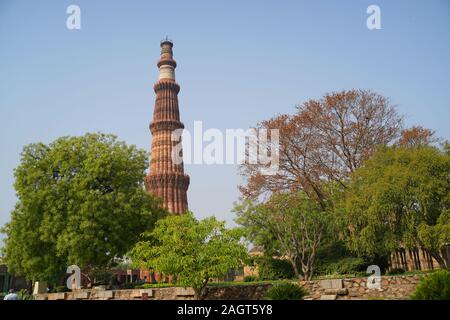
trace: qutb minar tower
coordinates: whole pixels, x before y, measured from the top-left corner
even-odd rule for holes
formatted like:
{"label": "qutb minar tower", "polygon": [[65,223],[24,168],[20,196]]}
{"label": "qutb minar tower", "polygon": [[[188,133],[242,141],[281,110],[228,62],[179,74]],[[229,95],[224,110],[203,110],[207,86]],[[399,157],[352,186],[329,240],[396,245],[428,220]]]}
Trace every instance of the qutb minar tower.
{"label": "qutb minar tower", "polygon": [[156,98],[153,116],[153,120],[150,124],[150,129],[152,137],[150,168],[149,174],[145,178],[145,182],[146,190],[157,197],[162,198],[163,202],[163,206],[173,213],[178,214],[184,213],[188,210],[187,191],[189,185],[190,179],[188,175],[184,173],[184,167],[183,162],[179,163],[172,158],[172,153],[176,146],[181,141],[172,141],[172,134],[175,130],[185,128],[180,119],[178,101],[178,95],[180,87],[175,81],[175,74],[176,62],[173,58],[173,54],[172,50],[173,42],[167,39],[161,42],[161,55],[157,65],[159,69],[159,78],[154,87]]}

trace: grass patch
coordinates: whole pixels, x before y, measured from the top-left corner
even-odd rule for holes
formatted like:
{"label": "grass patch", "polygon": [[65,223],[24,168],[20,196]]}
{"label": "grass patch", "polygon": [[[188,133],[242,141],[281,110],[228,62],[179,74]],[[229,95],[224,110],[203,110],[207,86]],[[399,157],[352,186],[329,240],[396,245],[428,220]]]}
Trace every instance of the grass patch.
{"label": "grass patch", "polygon": [[180,286],[179,285],[168,283],[148,283],[140,285],[139,285],[134,288],[139,289],[143,289],[160,288],[176,287]]}
{"label": "grass patch", "polygon": [[[249,286],[267,284],[275,284],[284,281],[282,280],[261,280],[259,281],[246,282],[244,281],[238,281],[232,282],[234,281],[226,282],[210,282],[207,286],[213,287],[217,287],[236,286]],[[287,281],[285,280],[284,280],[285,283]]]}

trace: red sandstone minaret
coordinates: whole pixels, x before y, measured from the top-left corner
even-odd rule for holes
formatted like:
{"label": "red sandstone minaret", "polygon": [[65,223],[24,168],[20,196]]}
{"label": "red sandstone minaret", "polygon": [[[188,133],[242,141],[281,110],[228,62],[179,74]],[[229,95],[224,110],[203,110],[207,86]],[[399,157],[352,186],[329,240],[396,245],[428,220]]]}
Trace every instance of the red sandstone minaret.
{"label": "red sandstone minaret", "polygon": [[163,206],[173,213],[178,214],[184,213],[188,210],[187,191],[190,181],[189,176],[184,173],[183,161],[174,161],[172,152],[181,141],[172,141],[172,134],[175,130],[184,128],[183,124],[180,120],[178,102],[178,94],[180,87],[175,81],[175,74],[176,62],[173,58],[172,48],[174,43],[167,39],[161,42],[161,55],[157,65],[159,69],[159,78],[154,87],[156,98],[153,116],[153,120],[150,124],[150,130],[153,136],[152,140],[151,151],[150,172],[145,178],[145,185],[147,191],[163,200]]}

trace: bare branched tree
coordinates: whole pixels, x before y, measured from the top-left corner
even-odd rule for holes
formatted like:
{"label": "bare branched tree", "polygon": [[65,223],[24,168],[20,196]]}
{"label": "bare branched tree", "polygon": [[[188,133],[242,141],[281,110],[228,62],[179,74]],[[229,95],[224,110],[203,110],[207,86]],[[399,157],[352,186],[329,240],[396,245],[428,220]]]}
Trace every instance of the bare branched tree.
{"label": "bare branched tree", "polygon": [[257,129],[278,129],[280,138],[280,151],[279,170],[275,175],[262,175],[263,164],[252,164],[246,163],[241,166],[241,173],[246,179],[246,184],[239,187],[244,198],[250,198],[270,194],[281,191],[295,191],[302,190],[311,198],[316,199],[324,208],[331,191],[327,189],[331,184],[326,182],[336,183],[345,188],[348,182],[349,175],[359,167],[371,156],[378,146],[393,143],[401,132],[403,119],[398,114],[394,105],[390,103],[389,99],[369,90],[352,90],[331,93],[318,100],[311,100],[297,107],[297,112],[293,115],[279,115],[271,119],[258,124]]}

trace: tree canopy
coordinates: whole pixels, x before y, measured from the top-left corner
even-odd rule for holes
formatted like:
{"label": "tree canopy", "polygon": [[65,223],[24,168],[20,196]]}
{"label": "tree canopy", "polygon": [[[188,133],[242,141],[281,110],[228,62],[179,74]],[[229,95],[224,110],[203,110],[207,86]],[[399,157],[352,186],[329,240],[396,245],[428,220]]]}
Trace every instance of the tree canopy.
{"label": "tree canopy", "polygon": [[[300,207],[294,204],[287,210],[288,203],[300,192],[305,206],[302,211],[330,213],[325,223],[331,227],[339,224],[339,241],[345,240],[350,255],[358,255],[366,260],[384,262],[392,251],[401,247],[421,247],[427,249],[440,264],[444,264],[440,251],[443,245],[449,243],[448,202],[448,159],[450,147],[447,142],[441,151],[434,147],[440,140],[435,137],[434,131],[419,126],[403,129],[403,119],[389,99],[373,91],[353,89],[329,93],[318,99],[308,101],[299,106],[294,114],[281,114],[257,124],[256,129],[279,129],[279,169],[275,174],[267,175],[263,174],[266,164],[243,163],[240,168],[244,181],[240,188],[243,202],[236,207],[239,223],[245,226],[248,238],[255,244],[263,247],[269,256],[292,257],[297,248],[294,239],[288,246],[281,247],[283,237],[294,233],[295,223],[277,223],[286,220]],[[280,203],[276,210],[272,208],[274,201]],[[269,148],[260,143],[257,148]],[[282,219],[278,221],[276,215],[280,215]],[[297,222],[299,217],[290,219]],[[251,156],[249,149],[246,155]],[[311,204],[316,203],[320,208]]]}
{"label": "tree canopy", "polygon": [[292,115],[284,114],[258,124],[257,128],[270,129],[278,129],[280,138],[279,163],[279,171],[273,175],[263,175],[261,169],[262,164],[256,164],[244,163],[241,167],[241,173],[246,180],[244,185],[240,187],[241,192],[245,199],[281,191],[295,191],[302,190],[312,199],[318,202],[324,209],[331,194],[330,185],[335,184],[345,187],[348,183],[350,174],[360,167],[374,153],[378,146],[392,143],[398,138],[402,125],[402,119],[389,99],[369,90],[351,90],[331,93],[318,100],[310,100],[298,107],[297,112]]}
{"label": "tree canopy", "polygon": [[304,276],[308,280],[312,278],[318,250],[326,238],[331,234],[334,227],[334,217],[330,212],[324,211],[318,204],[307,197],[305,193],[282,193],[274,194],[266,203],[256,204],[249,200],[245,201],[240,205],[236,205],[235,210],[238,217],[236,221],[245,228],[247,237],[255,244],[264,248],[269,255],[276,255],[282,258],[286,258],[291,264],[296,277]]}
{"label": "tree canopy", "polygon": [[143,180],[148,163],[147,155],[144,151],[117,141],[114,136],[102,134],[87,134],[80,137],[63,137],[49,144],[36,143],[25,146],[21,156],[21,163],[15,170],[15,188],[17,193],[18,201],[11,215],[11,221],[2,229],[6,235],[4,252],[6,261],[11,272],[25,276],[29,279],[44,280],[54,283],[60,280],[68,265],[76,264],[82,267],[104,267],[110,264],[114,258],[119,257],[126,253],[138,239],[139,234],[152,228],[157,218],[163,215],[164,211],[159,208],[159,202],[150,196],[143,188]]}
{"label": "tree canopy", "polygon": [[442,267],[446,266],[440,250],[450,239],[449,215],[450,195],[450,159],[449,154],[433,147],[417,146],[413,148],[395,147],[385,147],[378,151],[364,166],[357,170],[353,176],[352,183],[346,191],[342,211],[346,227],[346,234],[349,247],[357,252],[368,254],[382,253],[387,254],[401,247],[411,248],[420,247],[427,249],[430,253]]}
{"label": "tree canopy", "polygon": [[177,284],[194,287],[196,298],[202,299],[206,292],[206,287],[210,279],[226,276],[230,270],[241,267],[247,257],[246,247],[240,241],[241,233],[236,229],[225,229],[225,223],[217,220],[213,216],[199,221],[190,213],[181,215],[170,215],[158,221],[154,230],[145,236],[148,238],[140,242],[132,249],[130,256],[135,267],[150,269],[171,276]]}

